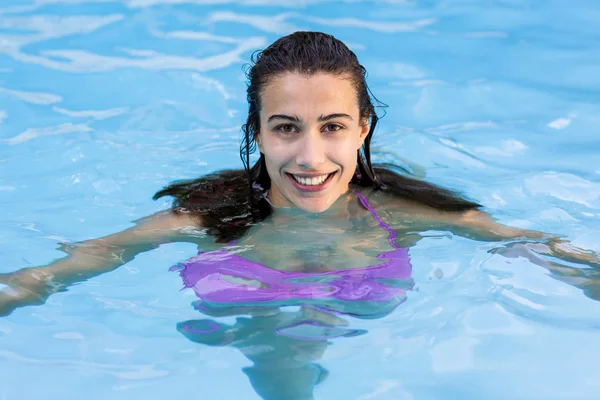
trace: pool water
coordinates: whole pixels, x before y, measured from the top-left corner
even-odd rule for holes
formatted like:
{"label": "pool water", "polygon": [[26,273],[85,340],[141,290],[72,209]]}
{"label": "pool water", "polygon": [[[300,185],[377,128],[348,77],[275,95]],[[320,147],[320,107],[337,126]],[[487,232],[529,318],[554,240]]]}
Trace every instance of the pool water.
{"label": "pool water", "polygon": [[[460,191],[481,204],[502,223],[559,234],[584,248],[600,250],[600,51],[600,5],[594,0],[426,0],[301,1],[265,0],[2,0],[0,12],[0,273],[43,264],[62,256],[57,244],[94,238],[130,227],[133,221],[170,206],[167,199],[152,201],[150,196],[167,183],[241,165],[237,155],[241,125],[247,112],[243,67],[252,52],[295,30],[323,30],[347,42],[368,69],[371,91],[388,107],[374,138],[374,160],[395,162],[417,176]],[[0,400],[54,398],[118,399],[145,398],[291,399],[275,370],[260,375],[248,360],[275,345],[316,361],[294,379],[297,384],[315,385],[314,399],[598,399],[600,388],[600,276],[588,266],[556,260],[577,278],[562,279],[523,257],[509,258],[494,252],[503,243],[483,243],[441,232],[429,232],[411,251],[413,286],[404,302],[386,317],[351,320],[352,336],[332,328],[329,341],[295,342],[292,336],[325,334],[310,326],[290,328],[289,336],[263,336],[242,349],[232,345],[200,344],[180,333],[181,322],[206,318],[190,305],[196,298],[168,268],[196,254],[197,247],[184,243],[169,244],[139,256],[118,270],[92,279],[51,297],[44,306],[21,308],[0,320]],[[232,316],[212,319],[225,327],[238,323]],[[586,291],[574,285],[586,276]]]}

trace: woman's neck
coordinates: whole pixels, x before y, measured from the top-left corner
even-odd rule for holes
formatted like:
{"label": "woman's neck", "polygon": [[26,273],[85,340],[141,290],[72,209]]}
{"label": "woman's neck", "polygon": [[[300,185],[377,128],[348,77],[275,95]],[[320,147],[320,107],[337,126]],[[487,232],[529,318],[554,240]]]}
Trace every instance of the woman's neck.
{"label": "woman's neck", "polygon": [[326,221],[329,220],[338,220],[341,218],[349,218],[352,214],[350,205],[356,198],[353,190],[351,188],[343,194],[326,210],[320,213],[308,212],[296,207],[278,207],[273,205],[269,200],[268,193],[265,195],[265,199],[270,203],[273,210],[272,216],[275,223],[276,222],[281,219],[288,221],[291,219],[306,219]]}

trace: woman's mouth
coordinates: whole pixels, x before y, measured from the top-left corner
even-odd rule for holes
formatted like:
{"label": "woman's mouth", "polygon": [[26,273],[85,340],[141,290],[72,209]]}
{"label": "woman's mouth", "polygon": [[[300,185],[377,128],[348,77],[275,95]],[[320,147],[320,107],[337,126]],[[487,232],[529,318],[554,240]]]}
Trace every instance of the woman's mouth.
{"label": "woman's mouth", "polygon": [[293,184],[298,190],[306,192],[317,192],[325,189],[336,173],[337,172],[331,172],[333,173],[318,175],[298,175],[294,174],[286,173],[290,179]]}

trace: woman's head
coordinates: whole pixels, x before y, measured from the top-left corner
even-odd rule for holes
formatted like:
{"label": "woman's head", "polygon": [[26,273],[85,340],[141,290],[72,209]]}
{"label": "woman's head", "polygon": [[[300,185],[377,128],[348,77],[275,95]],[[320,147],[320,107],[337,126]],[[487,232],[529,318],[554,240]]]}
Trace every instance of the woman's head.
{"label": "woman's head", "polygon": [[[314,213],[327,209],[347,187],[349,181],[362,186],[373,186],[393,196],[444,211],[464,211],[478,208],[479,204],[463,199],[454,193],[398,172],[403,169],[393,165],[372,167],[370,160],[370,140],[378,120],[365,80],[365,70],[359,63],[355,54],[342,43],[329,35],[312,32],[297,32],[278,40],[253,58],[253,65],[248,72],[249,85],[248,90],[249,113],[247,122],[244,126],[245,138],[241,145],[241,154],[248,176],[241,170],[222,171],[193,180],[174,183],[156,193],[154,199],[169,195],[176,197],[173,206],[176,212],[189,212],[201,217],[201,224],[222,243],[242,237],[253,223],[264,220],[272,212],[272,208],[262,197],[262,191],[269,190],[270,198],[275,205],[294,206]],[[304,174],[327,174],[336,172],[322,192],[318,189],[321,177],[315,177],[316,191],[311,191]],[[262,153],[260,159],[253,167],[249,168],[249,154],[255,150],[258,141]],[[244,184],[250,180],[249,197]],[[299,176],[298,183],[289,174]],[[263,190],[251,190],[259,185]],[[251,213],[246,206],[249,202]]]}
{"label": "woman's head", "polygon": [[[297,32],[280,39],[254,57],[252,66],[248,72],[249,84],[247,94],[249,105],[248,121],[244,127],[245,139],[242,145],[242,158],[248,169],[248,156],[258,143],[262,157],[252,169],[252,181],[270,190],[270,200],[277,206],[293,206],[312,212],[323,212],[346,190],[351,179],[376,183],[369,159],[369,142],[377,120],[365,79],[366,72],[354,53],[340,41],[329,35],[315,32]],[[355,174],[357,160],[359,164],[359,174]]]}

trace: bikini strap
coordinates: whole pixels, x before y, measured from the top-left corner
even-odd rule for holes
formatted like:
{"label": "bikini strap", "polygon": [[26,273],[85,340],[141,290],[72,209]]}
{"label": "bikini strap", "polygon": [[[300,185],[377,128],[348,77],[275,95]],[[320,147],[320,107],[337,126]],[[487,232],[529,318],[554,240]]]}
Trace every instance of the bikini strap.
{"label": "bikini strap", "polygon": [[401,249],[395,242],[396,235],[396,231],[393,229],[380,218],[373,207],[370,206],[365,196],[358,192],[354,191],[363,206],[371,213],[373,217],[379,225],[384,229],[389,232],[388,238],[390,245],[397,249]]}

